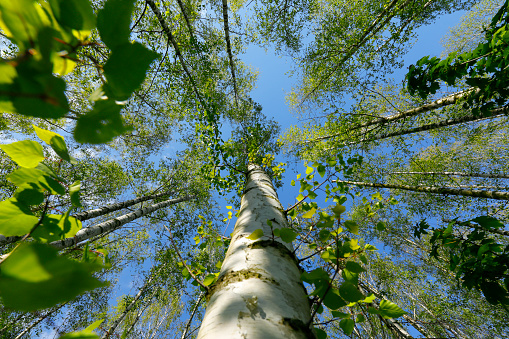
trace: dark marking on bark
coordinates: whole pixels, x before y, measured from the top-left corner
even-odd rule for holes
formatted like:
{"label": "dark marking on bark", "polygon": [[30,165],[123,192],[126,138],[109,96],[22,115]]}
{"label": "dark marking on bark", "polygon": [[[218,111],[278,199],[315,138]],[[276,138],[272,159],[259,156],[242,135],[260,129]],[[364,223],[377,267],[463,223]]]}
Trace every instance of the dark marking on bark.
{"label": "dark marking on bark", "polygon": [[271,239],[267,239],[269,240],[260,240],[247,245],[248,248],[256,249],[260,249],[268,247],[272,247],[276,249],[281,252],[282,256],[285,256],[293,260],[298,267],[298,261],[294,253],[287,248],[286,246],[279,242]]}
{"label": "dark marking on bark", "polygon": [[238,282],[242,281],[247,279],[254,278],[270,283],[274,284],[279,285],[279,283],[273,279],[268,277],[257,271],[253,269],[243,269],[245,270],[227,272],[226,274],[219,276],[217,280],[214,284],[209,286],[209,289],[206,295],[207,302],[209,301],[211,296],[215,293],[216,290],[220,290],[231,283]]}
{"label": "dark marking on bark", "polygon": [[279,322],[282,324],[291,327],[294,331],[298,331],[304,334],[306,338],[312,339],[316,339],[316,336],[313,330],[305,324],[305,323],[298,319],[292,318],[284,318]]}

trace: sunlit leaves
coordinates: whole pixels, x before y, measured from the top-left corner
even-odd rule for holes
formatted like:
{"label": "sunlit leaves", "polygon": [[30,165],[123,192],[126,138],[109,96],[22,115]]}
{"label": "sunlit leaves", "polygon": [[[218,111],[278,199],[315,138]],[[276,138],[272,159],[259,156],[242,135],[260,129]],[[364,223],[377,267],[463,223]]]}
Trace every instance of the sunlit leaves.
{"label": "sunlit leaves", "polygon": [[90,143],[95,144],[108,142],[109,141],[128,130],[124,125],[120,113],[122,106],[118,105],[114,100],[100,100],[95,102],[94,109],[86,115],[82,115],[78,120],[74,134],[76,141],[83,143]]}
{"label": "sunlit leaves", "polygon": [[378,310],[380,315],[381,315],[385,318],[396,318],[401,316],[407,313],[394,303],[388,300],[384,299],[380,301],[380,305]]}
{"label": "sunlit leaves", "polygon": [[37,240],[44,243],[60,240],[66,238],[73,237],[82,227],[81,222],[75,218],[69,215],[69,211],[63,215],[55,215],[49,214],[44,216],[42,224],[33,231],[32,237]]}
{"label": "sunlit leaves", "polygon": [[252,232],[249,236],[247,236],[248,239],[253,240],[253,241],[258,239],[262,237],[263,235],[264,234],[262,229],[256,229],[256,230]]}
{"label": "sunlit leaves", "polygon": [[8,144],[0,145],[0,148],[15,162],[22,167],[31,168],[36,167],[44,158],[42,147],[39,143],[31,140],[24,140]]}
{"label": "sunlit leaves", "polygon": [[351,335],[354,329],[355,323],[352,319],[342,319],[339,324],[339,325],[346,335]]}
{"label": "sunlit leaves", "polygon": [[71,158],[68,152],[68,150],[63,137],[57,133],[51,131],[45,130],[33,125],[35,131],[39,138],[52,147],[55,152],[63,159],[67,161],[71,162]]}
{"label": "sunlit leaves", "polygon": [[0,202],[0,234],[7,236],[20,236],[29,232],[37,223],[39,219],[33,215],[29,208],[25,205],[21,203],[15,198],[11,198]]}
{"label": "sunlit leaves", "polygon": [[281,228],[280,231],[280,236],[282,241],[289,243],[293,242],[296,238],[298,234],[294,231],[292,229],[286,228]]}
{"label": "sunlit leaves", "polygon": [[19,310],[30,311],[49,307],[71,299],[85,291],[106,285],[89,274],[96,268],[87,264],[77,262],[57,255],[57,250],[42,244],[33,243],[22,245],[3,262],[0,272],[0,295],[5,306]]}
{"label": "sunlit leaves", "polygon": [[346,301],[353,302],[357,302],[357,301],[365,299],[365,297],[358,289],[356,285],[349,282],[343,282],[339,288],[339,293]]}

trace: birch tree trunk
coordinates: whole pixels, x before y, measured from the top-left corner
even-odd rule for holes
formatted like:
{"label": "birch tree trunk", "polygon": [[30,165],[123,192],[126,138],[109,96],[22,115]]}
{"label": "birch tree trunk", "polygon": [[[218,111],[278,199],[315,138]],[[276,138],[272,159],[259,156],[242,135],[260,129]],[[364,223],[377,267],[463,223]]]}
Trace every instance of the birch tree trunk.
{"label": "birch tree trunk", "polygon": [[384,184],[364,182],[358,182],[342,180],[335,180],[337,182],[364,187],[366,187],[396,189],[418,192],[431,193],[445,195],[451,195],[471,197],[486,198],[500,200],[509,200],[509,192],[480,190],[472,189],[466,189],[445,187],[427,186],[417,186],[394,184]]}
{"label": "birch tree trunk", "polygon": [[[278,239],[267,239],[272,232],[266,221],[271,220],[274,228],[289,227],[282,207],[269,177],[259,166],[249,164],[246,183],[239,214],[228,250],[217,281],[211,288],[207,297],[209,301],[198,336],[199,339],[236,338],[262,339],[299,338],[315,338],[314,332],[309,328],[310,320],[310,304],[300,277],[301,273],[293,253],[293,246]],[[256,229],[262,229],[265,236],[255,241],[247,238]]]}
{"label": "birch tree trunk", "polygon": [[139,218],[149,214],[157,210],[180,202],[192,200],[196,198],[196,196],[187,196],[177,199],[172,199],[154,204],[144,208],[141,208],[135,211],[86,228],[79,230],[74,237],[61,240],[54,241],[49,244],[55,248],[60,249],[67,248],[77,244],[82,241],[89,239],[93,237],[119,228],[125,224]]}
{"label": "birch tree trunk", "polygon": [[[145,201],[167,196],[173,193],[169,191],[166,192],[144,196],[122,202],[115,203],[108,205],[95,209],[90,210],[77,213],[71,216],[79,220],[83,221],[110,213],[121,209],[126,208]],[[0,246],[2,246],[19,241],[24,237],[22,236],[14,236],[6,237],[0,234]]]}

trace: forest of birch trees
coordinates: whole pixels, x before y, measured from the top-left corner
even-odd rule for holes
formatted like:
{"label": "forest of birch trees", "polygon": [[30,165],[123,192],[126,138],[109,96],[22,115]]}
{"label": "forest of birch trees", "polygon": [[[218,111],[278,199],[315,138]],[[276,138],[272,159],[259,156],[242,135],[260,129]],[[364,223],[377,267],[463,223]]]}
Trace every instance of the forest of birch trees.
{"label": "forest of birch trees", "polygon": [[[0,0],[0,321],[0,338],[186,338],[377,338],[509,338],[509,124],[509,2],[500,0],[220,0]],[[287,112],[277,112],[253,94],[260,73],[242,58],[254,48],[260,48],[291,65],[291,89],[286,92]],[[446,18],[458,18],[443,37],[434,37],[442,52],[409,57],[414,48],[426,51],[418,39]]]}

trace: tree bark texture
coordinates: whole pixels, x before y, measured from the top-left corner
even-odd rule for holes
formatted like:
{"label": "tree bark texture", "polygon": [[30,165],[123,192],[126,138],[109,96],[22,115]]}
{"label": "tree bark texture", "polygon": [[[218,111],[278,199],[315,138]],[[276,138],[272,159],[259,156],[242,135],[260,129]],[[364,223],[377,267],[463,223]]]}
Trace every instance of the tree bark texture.
{"label": "tree bark texture", "polygon": [[[232,235],[232,239],[216,283],[212,286],[207,296],[209,303],[198,335],[198,339],[235,338],[263,339],[296,338],[315,338],[314,332],[309,328],[311,314],[309,300],[300,278],[301,273],[294,255],[292,245],[271,237],[271,228],[266,221],[271,220],[273,228],[281,228],[288,227],[288,223],[270,178],[259,166],[250,164],[248,170],[246,184],[237,221]],[[256,229],[263,229],[264,236],[256,240],[247,239]]]}
{"label": "tree bark texture", "polygon": [[364,182],[359,182],[340,180],[336,180],[337,182],[359,186],[366,187],[380,188],[397,189],[418,192],[431,193],[445,195],[451,195],[471,197],[495,199],[496,200],[509,200],[509,192],[480,190],[472,189],[467,189],[443,187],[429,186],[415,186],[395,184],[384,184]]}
{"label": "tree bark texture", "polygon": [[[72,216],[81,221],[83,221],[110,213],[121,209],[126,208],[145,201],[167,196],[172,194],[172,192],[165,192],[161,193],[148,195],[129,200],[122,202],[115,203],[95,209],[90,210],[77,213]],[[14,236],[6,237],[0,234],[0,246],[2,246],[19,241],[24,237],[22,236]]]}
{"label": "tree bark texture", "polygon": [[115,211],[132,206],[138,203],[162,197],[171,195],[173,192],[163,192],[163,193],[148,195],[144,196],[122,202],[115,203],[95,209],[81,212],[75,214],[72,216],[81,221],[83,221],[100,216],[104,215],[111,212]]}
{"label": "tree bark texture", "polygon": [[196,196],[186,196],[178,199],[172,199],[157,203],[147,207],[139,209],[135,211],[116,218],[111,219],[105,222],[79,230],[74,237],[55,241],[50,243],[50,245],[58,249],[62,249],[70,247],[77,244],[82,241],[86,240],[103,233],[120,228],[122,226],[127,223],[151,213],[157,210],[180,202],[192,200]]}

